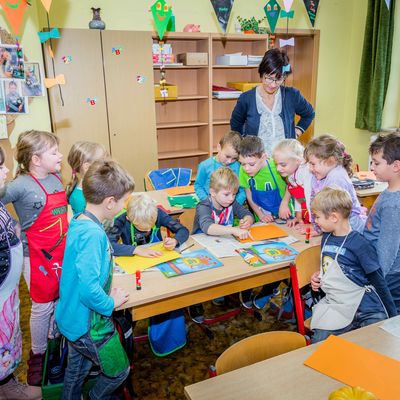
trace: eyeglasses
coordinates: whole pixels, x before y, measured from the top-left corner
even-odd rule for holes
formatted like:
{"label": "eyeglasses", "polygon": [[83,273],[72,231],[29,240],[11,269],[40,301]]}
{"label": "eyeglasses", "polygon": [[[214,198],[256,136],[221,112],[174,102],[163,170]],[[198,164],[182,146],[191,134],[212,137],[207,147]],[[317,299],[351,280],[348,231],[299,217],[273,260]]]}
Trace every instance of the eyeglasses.
{"label": "eyeglasses", "polygon": [[284,76],[278,79],[273,77],[274,76],[266,75],[266,73],[263,77],[263,79],[266,83],[270,84],[274,83],[278,85],[280,85],[284,82],[286,77]]}

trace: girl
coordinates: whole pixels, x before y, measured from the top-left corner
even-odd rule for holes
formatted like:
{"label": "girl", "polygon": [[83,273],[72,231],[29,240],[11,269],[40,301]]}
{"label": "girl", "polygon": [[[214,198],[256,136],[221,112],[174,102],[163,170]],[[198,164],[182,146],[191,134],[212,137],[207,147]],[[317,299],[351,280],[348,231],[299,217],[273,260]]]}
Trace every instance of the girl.
{"label": "girl", "polygon": [[[4,206],[0,201],[0,310],[1,314],[0,321],[0,399],[41,399],[41,389],[37,387],[26,386],[19,384],[13,373],[20,363],[22,354],[22,340],[19,322],[19,281],[22,270],[23,256],[22,245],[17,235],[15,228],[15,223]],[[5,156],[2,148],[0,146],[0,191],[3,188],[8,170],[4,164],[5,160]]]}
{"label": "girl", "polygon": [[16,159],[18,163],[17,178],[6,186],[2,202],[6,204],[12,202],[18,216],[22,231],[22,239],[24,254],[24,275],[32,300],[30,323],[32,348],[28,362],[27,382],[31,385],[40,386],[42,373],[43,357],[47,347],[48,336],[54,336],[54,307],[59,295],[59,280],[61,272],[68,223],[67,214],[67,202],[63,185],[57,173],[60,173],[62,155],[58,152],[58,139],[53,133],[31,130],[22,133],[18,139],[16,149]]}
{"label": "girl", "polygon": [[[294,139],[285,139],[278,143],[273,152],[273,156],[277,169],[281,176],[286,178],[287,189],[284,197],[282,200],[279,211],[279,217],[288,220],[288,226],[292,227],[298,224],[310,224],[310,213],[311,181],[312,176],[306,163],[303,157],[304,149],[300,142]],[[295,201],[295,219],[290,219],[291,213],[289,206],[289,201],[292,196]]]}
{"label": "girl", "polygon": [[[305,158],[309,164],[309,168],[312,174],[311,187],[311,203],[316,194],[321,191],[324,187],[329,186],[336,185],[348,192],[351,197],[353,206],[350,217],[350,224],[353,230],[362,233],[366,219],[366,215],[359,202],[354,188],[350,178],[352,175],[352,156],[346,153],[344,145],[331,135],[323,135],[313,139],[307,146],[305,150]],[[313,214],[311,214],[311,219],[315,232],[320,233],[321,231],[315,223]]]}
{"label": "girl", "polygon": [[108,157],[108,153],[103,145],[96,143],[84,141],[74,143],[70,151],[68,157],[68,162],[72,170],[72,177],[70,182],[67,186],[66,191],[68,201],[73,211],[74,215],[84,211],[86,203],[82,190],[82,181],[85,174],[88,169],[93,162]]}

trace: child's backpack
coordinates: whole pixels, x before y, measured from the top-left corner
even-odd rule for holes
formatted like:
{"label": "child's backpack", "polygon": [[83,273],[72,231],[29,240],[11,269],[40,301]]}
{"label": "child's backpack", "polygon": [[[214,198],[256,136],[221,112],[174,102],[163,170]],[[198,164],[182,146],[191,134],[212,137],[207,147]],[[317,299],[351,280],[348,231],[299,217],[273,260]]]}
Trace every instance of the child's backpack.
{"label": "child's backpack", "polygon": [[128,357],[129,363],[132,369],[133,363],[133,345],[134,341],[133,339],[132,316],[130,311],[126,309],[126,310],[115,311],[113,314],[114,325],[119,335],[121,344],[125,351]]}

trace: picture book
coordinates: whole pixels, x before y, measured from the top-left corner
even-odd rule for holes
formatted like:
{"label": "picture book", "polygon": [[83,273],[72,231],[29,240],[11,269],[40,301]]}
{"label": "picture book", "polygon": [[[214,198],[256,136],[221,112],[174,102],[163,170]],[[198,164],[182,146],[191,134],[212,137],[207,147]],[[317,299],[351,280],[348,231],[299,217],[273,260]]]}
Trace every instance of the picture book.
{"label": "picture book", "polygon": [[276,263],[293,260],[299,252],[283,242],[269,242],[262,244],[256,244],[249,248],[244,248],[236,250],[242,258],[251,266],[259,266],[267,264],[271,264]]}
{"label": "picture book", "polygon": [[204,249],[202,249],[187,253],[180,258],[172,261],[166,262],[157,266],[157,267],[167,278],[172,277],[204,270],[218,267],[223,266],[223,263],[212,255],[211,253]]}
{"label": "picture book", "polygon": [[268,225],[262,225],[252,226],[249,230],[252,238],[244,239],[239,239],[241,243],[259,241],[289,236],[284,230],[279,227],[275,225],[270,224]]}
{"label": "picture book", "polygon": [[182,195],[168,196],[168,200],[171,206],[173,206],[179,208],[195,208],[199,200],[196,194],[184,194]]}

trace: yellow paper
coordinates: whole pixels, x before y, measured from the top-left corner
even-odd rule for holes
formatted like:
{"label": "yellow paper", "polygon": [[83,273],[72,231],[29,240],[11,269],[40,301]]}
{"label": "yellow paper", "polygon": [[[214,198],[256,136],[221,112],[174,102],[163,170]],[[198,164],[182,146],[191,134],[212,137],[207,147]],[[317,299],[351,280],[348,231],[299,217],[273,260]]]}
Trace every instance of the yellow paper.
{"label": "yellow paper", "polygon": [[132,256],[126,256],[116,257],[115,260],[116,263],[129,274],[134,274],[138,270],[143,270],[168,261],[181,257],[179,253],[173,250],[166,250],[162,243],[159,243],[149,248],[160,251],[164,254],[159,257],[150,258],[136,255]]}
{"label": "yellow paper", "polygon": [[359,386],[373,393],[381,400],[394,400],[399,398],[400,392],[400,362],[384,355],[365,348],[339,337],[331,335],[327,340],[320,345],[317,349],[304,363],[306,365],[330,377],[340,381],[350,386]]}

